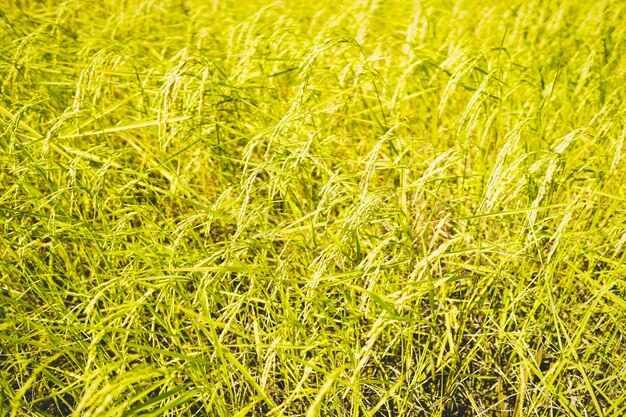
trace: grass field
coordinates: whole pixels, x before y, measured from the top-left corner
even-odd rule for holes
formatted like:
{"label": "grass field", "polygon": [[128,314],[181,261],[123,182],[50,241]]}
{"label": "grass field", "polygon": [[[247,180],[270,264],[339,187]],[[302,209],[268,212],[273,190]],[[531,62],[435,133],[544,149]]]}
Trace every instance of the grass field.
{"label": "grass field", "polygon": [[115,0],[0,0],[0,416],[512,416],[626,416],[626,2],[619,0],[582,1],[398,0],[235,1]]}

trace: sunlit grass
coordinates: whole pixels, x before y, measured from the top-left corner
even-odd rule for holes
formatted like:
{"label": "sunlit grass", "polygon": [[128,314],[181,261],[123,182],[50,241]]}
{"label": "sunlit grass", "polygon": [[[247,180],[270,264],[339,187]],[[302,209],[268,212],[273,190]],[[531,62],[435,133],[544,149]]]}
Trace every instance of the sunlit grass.
{"label": "sunlit grass", "polygon": [[626,414],[626,126],[626,3],[608,0],[592,2],[388,1],[80,1],[7,1],[0,6],[0,416],[162,416],[621,416]]}

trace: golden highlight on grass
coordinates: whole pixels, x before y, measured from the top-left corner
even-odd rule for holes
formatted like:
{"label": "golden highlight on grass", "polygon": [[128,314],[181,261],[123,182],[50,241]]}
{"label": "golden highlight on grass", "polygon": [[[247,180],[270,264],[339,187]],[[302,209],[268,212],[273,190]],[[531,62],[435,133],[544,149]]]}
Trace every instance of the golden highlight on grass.
{"label": "golden highlight on grass", "polygon": [[0,416],[621,416],[626,414],[626,57],[626,4],[622,1],[335,0],[301,1],[98,0],[8,1],[0,3]]}

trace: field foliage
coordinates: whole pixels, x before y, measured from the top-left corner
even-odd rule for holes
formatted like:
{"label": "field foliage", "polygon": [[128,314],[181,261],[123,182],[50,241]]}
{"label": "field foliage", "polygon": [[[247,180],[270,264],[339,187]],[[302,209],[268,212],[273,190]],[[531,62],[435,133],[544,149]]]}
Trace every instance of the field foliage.
{"label": "field foliage", "polygon": [[626,5],[622,0],[453,0],[179,1],[171,0],[0,0],[0,416],[622,416],[626,414]]}

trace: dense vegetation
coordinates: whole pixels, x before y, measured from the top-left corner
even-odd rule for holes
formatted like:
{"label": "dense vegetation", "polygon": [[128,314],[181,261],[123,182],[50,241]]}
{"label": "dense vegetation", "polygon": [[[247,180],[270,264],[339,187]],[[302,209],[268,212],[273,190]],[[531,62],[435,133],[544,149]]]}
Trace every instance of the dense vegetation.
{"label": "dense vegetation", "polygon": [[337,0],[296,1],[0,0],[0,415],[15,416],[479,416],[621,416],[626,414],[626,7],[625,1]]}

